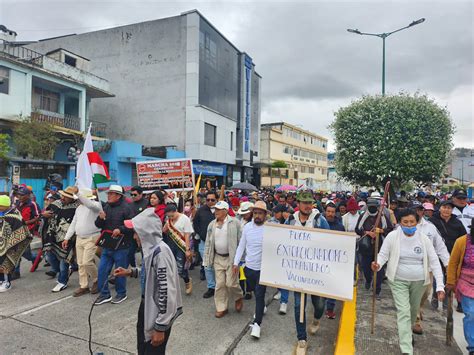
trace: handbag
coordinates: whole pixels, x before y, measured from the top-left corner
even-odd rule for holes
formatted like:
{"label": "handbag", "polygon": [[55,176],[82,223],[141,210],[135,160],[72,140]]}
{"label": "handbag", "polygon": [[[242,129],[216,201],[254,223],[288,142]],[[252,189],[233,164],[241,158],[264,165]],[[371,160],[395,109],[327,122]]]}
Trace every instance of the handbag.
{"label": "handbag", "polygon": [[109,249],[116,250],[123,244],[124,236],[124,234],[120,234],[120,235],[116,237],[112,236],[113,231],[109,230],[103,230],[101,234],[96,243],[96,246]]}

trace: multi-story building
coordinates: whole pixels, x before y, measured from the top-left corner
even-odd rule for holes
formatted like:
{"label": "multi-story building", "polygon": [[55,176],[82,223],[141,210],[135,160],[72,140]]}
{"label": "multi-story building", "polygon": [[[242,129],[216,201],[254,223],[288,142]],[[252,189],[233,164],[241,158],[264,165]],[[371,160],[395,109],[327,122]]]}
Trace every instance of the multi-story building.
{"label": "multi-story building", "polygon": [[[89,107],[92,99],[114,97],[110,92],[108,81],[95,75],[88,71],[88,60],[64,49],[56,49],[45,55],[23,47],[14,42],[16,33],[1,26],[0,30],[3,34],[0,44],[0,133],[7,133],[11,138],[20,119],[28,118],[32,120],[51,123],[60,142],[48,160],[36,159],[33,151],[31,155],[21,156],[15,154],[15,142],[10,139],[10,156],[8,162],[0,160],[0,188],[5,191],[12,181],[16,183],[25,183],[34,187],[35,192],[40,193],[45,184],[45,180],[50,173],[59,173],[64,179],[64,184],[73,184],[75,176],[75,160],[78,142],[82,139],[83,131],[89,123]],[[104,132],[104,127],[93,123],[96,136]]]}
{"label": "multi-story building", "polygon": [[198,11],[194,10],[177,16],[87,33],[43,40],[28,46],[44,54],[59,47],[81,54],[91,59],[91,70],[109,81],[116,97],[105,102],[92,102],[91,110],[94,119],[108,124],[112,138],[130,140],[143,144],[148,152],[170,146],[186,151],[186,156],[194,159],[195,174],[202,173],[219,184],[224,183],[230,184],[234,181],[253,181],[254,165],[259,158],[260,96],[261,81],[251,57],[238,49],[206,19]]}
{"label": "multi-story building", "polygon": [[[278,122],[276,123],[267,123],[261,125],[260,164],[261,162],[261,186],[273,186],[279,184],[288,184],[298,186],[305,183],[308,187],[314,187],[322,182],[327,181],[327,138],[321,136],[298,127],[284,122]],[[284,162],[286,167],[282,168],[278,168],[276,162]]]}

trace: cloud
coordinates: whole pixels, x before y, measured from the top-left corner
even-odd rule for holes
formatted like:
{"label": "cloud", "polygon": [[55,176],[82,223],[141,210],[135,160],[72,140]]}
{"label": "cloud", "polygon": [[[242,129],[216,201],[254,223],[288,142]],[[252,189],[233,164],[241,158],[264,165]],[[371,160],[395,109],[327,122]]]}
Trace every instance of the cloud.
{"label": "cloud", "polygon": [[284,120],[303,124],[305,128],[327,135],[327,126],[332,120],[332,113],[341,106],[364,94],[381,93],[382,42],[380,38],[356,35],[347,32],[346,28],[357,28],[362,31],[375,32],[391,31],[422,17],[426,18],[425,23],[392,35],[386,39],[386,90],[390,93],[419,91],[438,98],[440,103],[447,104],[457,128],[455,146],[465,145],[472,146],[473,104],[473,54],[474,32],[473,3],[469,1],[348,1],[344,2],[322,1],[191,1],[59,0],[4,0],[0,4],[0,22],[18,32],[21,40],[34,39],[92,31],[115,26],[171,16],[196,8],[222,33],[241,50],[250,54],[256,64],[256,69],[262,76],[262,122]]}

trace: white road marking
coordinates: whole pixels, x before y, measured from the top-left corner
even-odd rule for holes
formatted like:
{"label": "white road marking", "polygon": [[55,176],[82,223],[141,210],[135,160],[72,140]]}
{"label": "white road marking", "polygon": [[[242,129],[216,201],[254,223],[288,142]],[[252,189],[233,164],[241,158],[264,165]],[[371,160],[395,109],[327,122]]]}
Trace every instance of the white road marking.
{"label": "white road marking", "polygon": [[34,308],[15,315],[14,314],[13,318],[20,316],[27,315],[40,310],[44,308],[48,307],[52,305],[57,304],[65,300],[69,299],[73,297],[72,295],[65,297],[58,300],[53,301]]}

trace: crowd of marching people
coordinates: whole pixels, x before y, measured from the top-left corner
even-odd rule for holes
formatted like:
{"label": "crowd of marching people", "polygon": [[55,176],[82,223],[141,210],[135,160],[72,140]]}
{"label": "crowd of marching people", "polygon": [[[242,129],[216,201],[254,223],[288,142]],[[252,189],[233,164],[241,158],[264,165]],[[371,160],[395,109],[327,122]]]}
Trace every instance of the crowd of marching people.
{"label": "crowd of marching people", "polygon": [[[414,334],[423,334],[423,306],[429,298],[433,308],[447,307],[446,292],[454,292],[459,312],[464,312],[464,332],[470,354],[474,354],[474,204],[470,204],[464,189],[455,190],[452,194],[438,195],[421,192],[412,195],[402,192],[384,203],[385,196],[377,191],[322,193],[303,188],[293,192],[265,189],[258,191],[216,191],[204,188],[197,194],[160,191],[145,194],[140,186],[132,187],[127,197],[121,185],[111,185],[106,192],[106,201],[99,201],[97,191],[72,186],[62,189],[52,187],[44,194],[44,207],[40,209],[30,187],[21,185],[14,187],[10,194],[0,195],[0,292],[6,292],[14,288],[14,280],[20,278],[20,263],[22,258],[32,263],[31,272],[42,262],[48,267],[47,276],[57,281],[51,292],[61,292],[67,288],[71,274],[78,271],[80,285],[73,293],[74,298],[96,293],[95,305],[123,303],[127,298],[127,277],[140,278],[142,299],[138,312],[137,347],[139,354],[164,354],[174,320],[183,313],[181,287],[186,297],[193,293],[193,282],[188,270],[200,268],[199,277],[208,284],[203,298],[214,298],[215,318],[224,318],[229,311],[241,312],[245,301],[255,299],[255,314],[250,335],[260,339],[265,309],[266,286],[260,284],[264,223],[271,223],[355,233],[357,237],[356,262],[366,290],[373,288],[372,276],[376,273],[375,292],[377,299],[383,297],[384,283],[389,285],[396,308],[401,353],[413,354]],[[313,316],[306,319],[306,301],[301,308],[301,295],[294,291],[294,318],[297,337],[294,354],[306,354],[309,336],[318,333],[321,318],[336,319],[336,300],[310,294]],[[280,302],[279,314],[287,315],[290,290],[279,289],[274,298]],[[34,238],[41,238],[42,248],[32,252],[30,244]],[[377,258],[375,251],[375,238],[380,240]]]}

